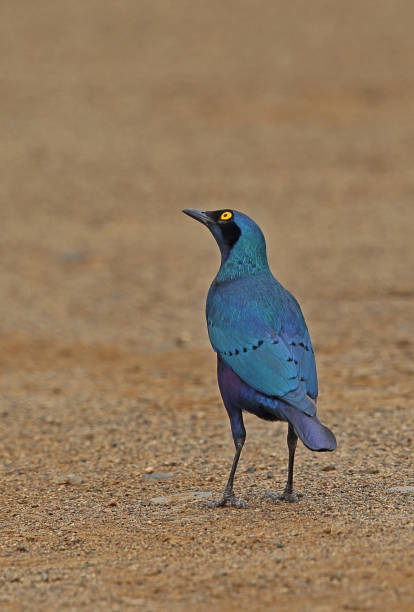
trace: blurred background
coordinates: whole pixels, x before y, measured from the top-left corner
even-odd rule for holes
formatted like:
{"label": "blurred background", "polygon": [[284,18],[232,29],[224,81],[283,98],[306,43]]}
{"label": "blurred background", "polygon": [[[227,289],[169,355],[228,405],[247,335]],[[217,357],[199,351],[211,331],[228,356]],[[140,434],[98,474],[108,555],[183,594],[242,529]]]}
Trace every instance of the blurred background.
{"label": "blurred background", "polygon": [[[412,609],[412,493],[390,491],[391,486],[412,489],[412,457],[414,146],[414,5],[410,0],[284,1],[90,0],[2,0],[0,11],[0,334],[1,338],[0,487],[2,493],[0,566],[4,571],[1,601],[52,609],[71,604],[110,608],[177,609],[231,609],[237,596],[237,609],[274,605],[281,609]],[[185,208],[238,209],[252,216],[265,232],[273,273],[301,302],[316,350],[320,379],[320,417],[338,435],[339,451],[330,457],[297,452],[297,483],[305,498],[301,505],[271,508],[260,501],[261,486],[282,489],[287,461],[283,430],[247,416],[248,438],[237,483],[249,503],[245,514],[212,513],[189,503],[188,490],[216,496],[223,486],[233,451],[228,424],[217,392],[214,355],[209,346],[204,319],[204,297],[220,263],[217,246],[207,230],[180,213]],[[164,480],[150,474],[168,472]]]}
{"label": "blurred background", "polygon": [[[145,2],[24,2],[3,2],[0,21],[1,107],[1,310],[2,330],[71,341],[128,343],[134,350],[163,350],[181,336],[207,347],[202,310],[204,296],[219,262],[216,246],[207,232],[181,215],[181,208],[236,208],[253,216],[265,231],[274,274],[296,294],[317,319],[341,319],[346,303],[358,317],[365,308],[386,310],[391,298],[411,290],[413,255],[411,235],[414,215],[414,40],[412,33],[414,10],[410,1],[290,2]],[[320,299],[329,300],[321,313]]]}

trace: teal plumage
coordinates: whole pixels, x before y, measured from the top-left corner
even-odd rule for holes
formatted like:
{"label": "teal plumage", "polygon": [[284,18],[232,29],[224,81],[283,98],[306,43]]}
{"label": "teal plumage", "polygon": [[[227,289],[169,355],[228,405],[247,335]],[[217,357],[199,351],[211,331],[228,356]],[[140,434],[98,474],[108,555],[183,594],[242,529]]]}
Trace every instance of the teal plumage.
{"label": "teal plumage", "polygon": [[288,292],[274,279],[269,270],[254,275],[243,276],[229,283],[213,284],[208,294],[206,311],[209,337],[213,348],[241,379],[258,391],[271,396],[281,397],[304,412],[311,415],[315,414],[315,406],[311,399],[317,397],[317,379],[314,355],[308,331],[298,304]]}
{"label": "teal plumage", "polygon": [[[265,239],[259,227],[248,216],[236,211],[205,211],[185,210],[186,213],[207,225],[218,243],[222,259],[220,268],[209,290],[206,307],[207,324],[210,341],[218,357],[218,373],[220,390],[231,422],[236,449],[234,472],[245,436],[242,411],[246,410],[266,419],[289,421],[288,443],[292,465],[289,466],[289,477],[285,497],[292,498],[293,458],[297,434],[311,450],[333,450],[336,446],[335,436],[316,418],[316,402],[318,394],[318,385],[314,353],[308,330],[298,302],[272,275],[267,260]],[[231,478],[223,498],[220,503],[235,501]],[[240,449],[237,455],[238,441]]]}

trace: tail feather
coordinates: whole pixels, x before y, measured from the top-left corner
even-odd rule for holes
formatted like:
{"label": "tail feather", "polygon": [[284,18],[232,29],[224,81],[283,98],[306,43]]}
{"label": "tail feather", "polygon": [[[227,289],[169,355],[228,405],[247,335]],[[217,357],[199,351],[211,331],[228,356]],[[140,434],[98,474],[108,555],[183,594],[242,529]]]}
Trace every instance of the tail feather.
{"label": "tail feather", "polygon": [[297,434],[307,448],[313,451],[332,451],[336,449],[337,445],[335,436],[327,427],[321,424],[317,416],[309,416],[292,406],[285,406],[279,410],[285,418],[294,428]]}

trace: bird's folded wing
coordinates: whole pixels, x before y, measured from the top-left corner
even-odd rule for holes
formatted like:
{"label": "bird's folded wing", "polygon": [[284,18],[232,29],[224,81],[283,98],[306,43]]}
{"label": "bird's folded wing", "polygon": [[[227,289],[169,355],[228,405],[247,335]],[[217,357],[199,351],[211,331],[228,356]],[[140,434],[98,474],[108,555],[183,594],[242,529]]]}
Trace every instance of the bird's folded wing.
{"label": "bird's folded wing", "polygon": [[299,372],[299,379],[303,384],[308,395],[315,400],[318,395],[318,385],[315,358],[309,334],[306,328],[304,332],[295,334],[293,337],[284,332],[281,334],[286,343],[290,348],[294,359],[297,363]]}
{"label": "bird's folded wing", "polygon": [[265,337],[259,338],[250,336],[246,331],[237,331],[229,327],[218,324],[209,328],[209,336],[214,349],[221,357],[243,381],[258,391],[267,395],[281,398],[308,414],[315,414],[315,405],[307,396],[306,387],[301,379],[301,372],[298,360],[293,353],[296,343],[291,347],[283,337],[269,334]]}

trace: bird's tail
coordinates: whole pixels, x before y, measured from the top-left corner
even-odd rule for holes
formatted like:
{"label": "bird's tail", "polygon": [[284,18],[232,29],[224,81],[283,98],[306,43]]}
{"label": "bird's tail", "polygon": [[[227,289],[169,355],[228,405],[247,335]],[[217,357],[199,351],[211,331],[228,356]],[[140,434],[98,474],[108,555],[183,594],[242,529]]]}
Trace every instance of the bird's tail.
{"label": "bird's tail", "polygon": [[285,418],[294,428],[297,434],[307,448],[313,451],[332,451],[336,449],[337,445],[335,436],[328,428],[321,424],[317,416],[309,416],[298,409],[292,406],[284,404],[279,409]]}

